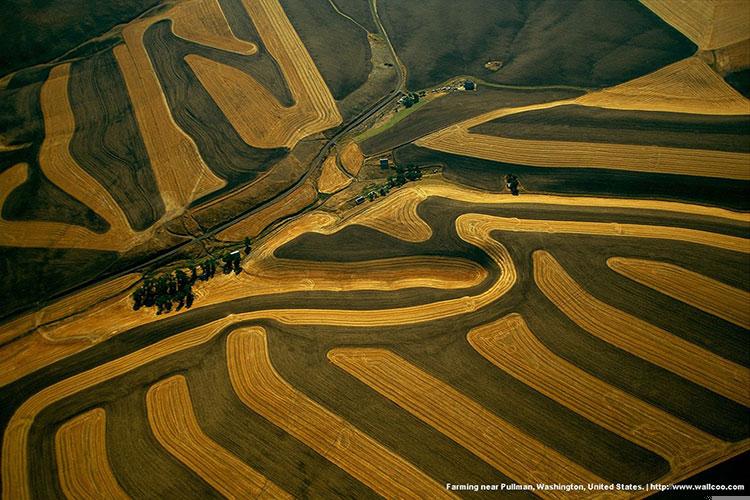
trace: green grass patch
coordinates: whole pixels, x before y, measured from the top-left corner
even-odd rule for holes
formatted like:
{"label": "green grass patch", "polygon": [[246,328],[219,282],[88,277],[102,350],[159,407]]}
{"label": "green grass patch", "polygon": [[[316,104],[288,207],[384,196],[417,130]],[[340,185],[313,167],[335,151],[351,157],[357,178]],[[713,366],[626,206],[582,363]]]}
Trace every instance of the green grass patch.
{"label": "green grass patch", "polygon": [[358,143],[375,136],[387,130],[404,119],[411,114],[434,99],[421,98],[420,101],[409,108],[403,108],[396,113],[386,122],[376,127],[371,128],[353,138]]}

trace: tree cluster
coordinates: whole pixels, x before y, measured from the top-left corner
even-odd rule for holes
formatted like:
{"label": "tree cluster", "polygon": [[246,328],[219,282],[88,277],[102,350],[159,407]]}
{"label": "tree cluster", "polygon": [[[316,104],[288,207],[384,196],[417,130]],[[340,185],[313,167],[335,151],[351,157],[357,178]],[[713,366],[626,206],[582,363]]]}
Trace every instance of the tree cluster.
{"label": "tree cluster", "polygon": [[519,184],[519,180],[515,175],[511,174],[507,174],[505,177],[506,185],[511,190],[512,195],[517,196],[519,193],[518,188]]}
{"label": "tree cluster", "polygon": [[420,98],[418,94],[416,93],[410,93],[402,98],[401,101],[405,108],[409,108],[411,107],[418,102]]}
{"label": "tree cluster", "polygon": [[421,178],[422,174],[420,169],[412,164],[408,164],[407,166],[400,165],[396,165],[396,174],[389,176],[387,186],[392,187],[398,187],[403,185],[409,181],[415,181]]}
{"label": "tree cluster", "polygon": [[[184,307],[191,308],[195,297],[192,292],[192,287],[197,280],[206,281],[215,276],[217,268],[217,259],[211,256],[196,264],[191,264],[187,270],[179,269],[175,271],[157,276],[151,276],[144,278],[143,284],[132,293],[134,311],[144,307],[156,307],[156,314],[167,313],[173,310],[178,311]],[[223,264],[221,269],[225,275],[233,271],[238,275],[242,270],[240,263],[241,257],[239,252],[224,254],[220,259]],[[248,237],[245,241],[245,253],[249,254],[251,248]],[[198,265],[202,270],[198,273]]]}

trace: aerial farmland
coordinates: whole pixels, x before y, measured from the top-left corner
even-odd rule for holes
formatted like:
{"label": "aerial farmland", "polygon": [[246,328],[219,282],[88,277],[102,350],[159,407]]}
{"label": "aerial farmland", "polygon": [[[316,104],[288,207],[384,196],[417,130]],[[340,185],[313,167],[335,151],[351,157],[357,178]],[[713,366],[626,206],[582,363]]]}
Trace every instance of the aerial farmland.
{"label": "aerial farmland", "polygon": [[750,0],[104,0],[7,1],[0,25],[0,268],[0,490],[2,499],[404,498],[689,498],[747,494],[750,436]]}

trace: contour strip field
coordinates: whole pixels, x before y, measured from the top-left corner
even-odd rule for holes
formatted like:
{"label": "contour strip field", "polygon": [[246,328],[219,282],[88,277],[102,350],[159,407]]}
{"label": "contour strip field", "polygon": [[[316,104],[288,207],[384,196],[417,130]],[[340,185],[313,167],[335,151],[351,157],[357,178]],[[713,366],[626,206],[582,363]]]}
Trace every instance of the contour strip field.
{"label": "contour strip field", "polygon": [[89,498],[128,499],[129,497],[119,485],[111,469],[107,455],[105,426],[106,416],[104,409],[95,408],[70,420],[61,426],[55,436],[55,449],[60,486],[67,498]]}
{"label": "contour strip field", "polygon": [[265,331],[261,328],[234,330],[227,338],[227,360],[231,382],[239,398],[250,408],[300,440],[384,497],[389,498],[453,498],[446,490],[412,465],[378,443],[348,422],[307,397],[283,380],[272,366],[268,353]]}
{"label": "contour strip field", "polygon": [[533,253],[535,282],[542,292],[570,319],[591,334],[641,358],[664,368],[684,378],[746,406],[750,406],[750,370],[718,356],[642,320],[607,304],[593,297],[568,275],[559,263],[547,252],[539,250]]}
{"label": "contour strip field", "polygon": [[468,333],[467,339],[473,348],[499,368],[545,395],[562,404],[595,423],[667,459],[671,467],[670,474],[658,481],[668,484],[681,475],[725,454],[728,448],[727,444],[644,402],[598,379],[554,354],[541,343],[518,314],[511,314],[493,322],[475,328]]}
{"label": "contour strip field", "polygon": [[[591,483],[606,483],[604,480],[496,416],[477,403],[446,384],[414,366],[388,350],[373,348],[338,348],[330,351],[328,357],[330,361],[470,451],[499,471],[521,484],[554,483],[586,484]],[[541,496],[563,497],[571,494],[563,492],[538,492]]]}
{"label": "contour strip field", "polygon": [[289,499],[293,498],[261,474],[212,440],[203,432],[195,416],[187,382],[183,376],[177,375],[154,384],[147,393],[146,401],[151,428],[159,443],[181,462],[211,485],[216,490],[227,498],[260,498]]}
{"label": "contour strip field", "polygon": [[669,263],[650,260],[619,257],[612,257],[607,260],[607,265],[613,270],[626,277],[706,312],[731,322],[746,329],[750,329],[750,293],[736,288],[700,274]]}

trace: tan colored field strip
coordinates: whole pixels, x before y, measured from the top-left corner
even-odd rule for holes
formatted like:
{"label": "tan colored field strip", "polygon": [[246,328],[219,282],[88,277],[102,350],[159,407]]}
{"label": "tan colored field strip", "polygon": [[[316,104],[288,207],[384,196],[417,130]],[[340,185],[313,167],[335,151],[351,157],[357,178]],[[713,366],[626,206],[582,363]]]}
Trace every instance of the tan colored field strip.
{"label": "tan colored field strip", "polygon": [[291,148],[302,138],[338,125],[342,120],[333,97],[309,54],[277,0],[244,0],[244,4],[269,52],[273,56],[286,80],[295,105],[283,107],[271,93],[251,76],[236,68],[196,55],[188,55],[185,59],[232,125],[247,144],[260,148],[286,147]]}
{"label": "tan colored field strip", "polygon": [[246,237],[254,238],[275,221],[294,214],[313,203],[317,197],[317,192],[311,183],[305,183],[295,190],[277,202],[270,205],[247,217],[219,233],[217,238],[228,241],[241,241]]}
{"label": "tan colored field strip", "polygon": [[357,224],[369,227],[399,239],[415,243],[426,241],[432,236],[432,230],[428,224],[420,218],[417,212],[417,207],[426,198],[425,193],[417,189],[402,189],[389,194],[388,203],[378,202],[372,208],[362,212],[349,219],[349,224]]}
{"label": "tan colored field strip", "polygon": [[230,378],[235,391],[241,400],[251,409],[298,439],[382,496],[388,498],[455,498],[449,492],[405,460],[380,444],[345,420],[309,398],[283,380],[274,368],[269,357],[265,331],[261,328],[236,329],[227,337],[227,360]]}
{"label": "tan colored field strip", "polygon": [[[421,370],[388,350],[373,348],[338,348],[329,351],[328,357],[330,361],[448,437],[515,481],[521,484],[553,483],[572,484],[607,483],[594,474],[493,414],[476,402],[457,391],[449,385]],[[539,495],[553,497],[567,497],[571,493],[536,491]]]}
{"label": "tan colored field strip", "polygon": [[172,20],[172,29],[175,35],[196,43],[240,54],[249,55],[255,54],[258,49],[254,43],[238,39],[233,33],[221,8],[218,0],[194,0],[186,2],[178,3],[166,16]]}
{"label": "tan colored field strip", "polygon": [[181,462],[212,486],[217,491],[227,498],[245,499],[250,498],[293,498],[291,496],[261,474],[212,440],[201,429],[193,411],[193,407],[187,383],[183,375],[177,375],[154,384],[149,390],[146,399],[149,421],[153,432],[159,443]]}
{"label": "tan colored field strip", "polygon": [[[156,321],[158,317],[144,309],[132,311],[130,297],[122,296],[118,301],[112,302],[84,315],[57,323],[48,329],[43,329],[0,348],[0,387],[49,364],[86,349],[121,332]],[[496,284],[489,294],[442,302],[405,310],[399,309],[353,314],[349,311],[289,310],[272,312],[279,321],[326,323],[326,319],[336,324],[346,325],[353,321],[365,326],[373,322],[380,325],[392,324],[394,316],[419,322],[475,310],[505,293],[515,281],[515,270],[503,247],[495,248],[487,233],[472,237],[466,229],[476,217],[466,213],[458,219],[458,233],[468,241],[490,252],[499,264],[506,281]],[[438,196],[468,203],[491,204],[570,206],[582,205],[612,208],[654,210],[690,215],[709,216],[737,222],[749,222],[750,215],[718,208],[667,201],[539,195],[532,194],[516,197],[505,194],[495,194],[461,187],[437,180],[424,179],[418,187],[410,186],[403,188],[417,198]],[[746,252],[750,249],[745,239],[680,228],[623,224],[494,218],[491,228],[505,231],[558,232],[683,240],[708,246]],[[350,224],[350,219],[339,220],[329,214],[310,213],[283,225],[254,247],[251,261],[245,264],[245,269],[262,268],[264,261],[272,260],[274,251],[305,232],[334,233]],[[247,296],[255,291],[255,281],[250,287],[240,281],[241,276],[220,276],[205,284],[200,284],[194,289],[201,297],[199,307]],[[302,282],[297,279],[290,283],[275,281],[275,292],[315,288],[322,289],[321,284],[312,280]],[[364,210],[380,210],[396,197],[392,195]],[[254,317],[270,317],[271,312],[258,312]],[[474,223],[474,231],[481,229]]]}
{"label": "tan colored field strip", "polygon": [[746,329],[750,329],[750,293],[733,287],[708,277],[669,263],[650,260],[637,259],[620,257],[612,257],[607,260],[607,265],[613,270],[635,281],[697,308],[736,324]]}
{"label": "tan colored field strip", "polygon": [[62,299],[38,310],[20,317],[8,323],[0,325],[0,346],[42,325],[51,323],[81,312],[95,305],[99,305],[118,295],[137,282],[141,278],[138,274],[132,273],[114,279],[102,282],[85,289],[74,295]]}
{"label": "tan colored field strip", "polygon": [[750,406],[750,370],[718,356],[640,319],[607,304],[592,296],[567,274],[557,261],[547,252],[539,250],[533,253],[535,282],[542,292],[569,318],[587,332],[632,354],[668,370],[684,378],[746,406]]}
{"label": "tan colored field strip", "polygon": [[364,162],[364,156],[358,144],[354,141],[350,141],[342,147],[339,156],[339,160],[344,169],[352,176],[357,176]]}
{"label": "tan colored field strip", "polygon": [[323,163],[320,177],[318,181],[318,189],[321,193],[330,194],[338,191],[349,185],[353,181],[350,177],[340,170],[337,164],[336,154],[332,154],[327,157]]}
{"label": "tan colored field strip", "polygon": [[587,94],[576,99],[577,104],[615,109],[673,112],[718,115],[741,115],[750,114],[750,101],[729,85],[699,57],[694,56],[664,67],[654,72],[616,86]]}
{"label": "tan colored field strip", "polygon": [[188,330],[117,359],[103,364],[49,386],[29,398],[15,412],[6,426],[3,438],[1,467],[2,475],[2,498],[27,499],[31,496],[27,463],[28,445],[28,433],[37,415],[48,406],[90,387],[112,379],[138,367],[176,352],[205,343],[214,337],[225,327],[233,323],[236,319],[231,316]]}
{"label": "tan colored field strip", "polygon": [[545,347],[536,337],[519,314],[511,314],[491,323],[480,326],[470,331],[466,338],[479,353],[501,369],[550,398],[560,403],[595,423],[667,459],[672,467],[669,475],[659,480],[668,485],[671,479],[724,455],[727,449],[727,444],[689,425],[681,420],[606,383],[559,357]]}
{"label": "tan colored field strip", "polygon": [[700,56],[718,72],[723,75],[732,72],[750,68],[750,37],[749,39],[715,50],[701,53]]}
{"label": "tan colored field strip", "polygon": [[105,424],[106,414],[102,408],[96,408],[70,420],[61,426],[55,435],[55,449],[60,486],[67,498],[84,499],[128,499],[129,497],[119,485],[111,469],[107,454]]}
{"label": "tan colored field strip", "polygon": [[113,51],[123,75],[133,108],[134,114],[144,142],[155,178],[165,205],[166,212],[163,218],[168,219],[181,212],[184,207],[195,199],[223,187],[227,183],[215,175],[204,162],[195,143],[175,122],[162,91],[160,83],[143,42],[143,34],[150,25],[169,16],[168,12],[162,15],[152,17],[127,25],[122,32],[126,43],[115,47]]}
{"label": "tan colored field strip", "polygon": [[460,125],[448,128],[416,141],[418,145],[445,152],[495,161],[534,166],[570,168],[593,168],[712,177],[745,180],[750,180],[750,154],[722,151],[654,146],[584,142],[518,139],[470,133],[467,129]]}
{"label": "tan colored field strip", "polygon": [[702,49],[711,49],[723,47],[750,37],[750,9],[746,0],[641,0],[641,2],[669,24],[681,32]]}

